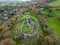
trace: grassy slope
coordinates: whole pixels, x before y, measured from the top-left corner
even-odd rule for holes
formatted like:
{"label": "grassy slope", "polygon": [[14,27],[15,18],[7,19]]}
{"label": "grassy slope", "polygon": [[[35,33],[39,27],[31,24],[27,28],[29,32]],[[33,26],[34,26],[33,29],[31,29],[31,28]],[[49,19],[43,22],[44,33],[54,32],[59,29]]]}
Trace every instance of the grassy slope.
{"label": "grassy slope", "polygon": [[42,13],[46,15],[46,16],[50,14],[50,15],[55,16],[51,18],[47,18],[46,23],[50,26],[52,26],[54,30],[57,35],[60,35],[60,23],[57,19],[56,17],[60,16],[60,10],[56,10],[55,8],[52,8],[52,12],[50,13],[49,14],[48,10],[41,11]]}
{"label": "grassy slope", "polygon": [[53,8],[51,9],[52,11],[50,14],[49,11],[47,9],[40,12],[46,15],[52,15],[56,17],[56,16],[60,16],[60,10],[57,10]]}
{"label": "grassy slope", "polygon": [[56,7],[56,6],[60,6],[60,0],[56,0],[56,1],[48,3],[48,5]]}
{"label": "grassy slope", "polygon": [[28,24],[24,24],[23,28],[22,29],[23,32],[27,34],[33,34],[35,32],[30,32],[35,30],[30,26]]}
{"label": "grassy slope", "polygon": [[[19,19],[18,24],[14,24],[14,28],[15,27],[13,30],[15,30],[15,31],[12,31],[12,38],[17,31],[16,30],[16,29],[17,28],[21,27],[19,26],[21,21],[25,18],[27,18],[25,12]],[[32,18],[33,16],[34,21],[37,21],[38,18],[37,15],[31,13]],[[39,26],[39,32],[43,34],[43,32],[41,26]],[[26,13],[28,13],[27,11]],[[30,13],[30,12],[29,11],[29,13]],[[24,17],[24,15],[25,15],[25,16]],[[28,18],[29,18],[29,17],[28,16]]]}
{"label": "grassy slope", "polygon": [[53,27],[54,30],[57,35],[60,35],[60,22],[55,18],[47,18],[47,20],[46,21],[49,26]]}

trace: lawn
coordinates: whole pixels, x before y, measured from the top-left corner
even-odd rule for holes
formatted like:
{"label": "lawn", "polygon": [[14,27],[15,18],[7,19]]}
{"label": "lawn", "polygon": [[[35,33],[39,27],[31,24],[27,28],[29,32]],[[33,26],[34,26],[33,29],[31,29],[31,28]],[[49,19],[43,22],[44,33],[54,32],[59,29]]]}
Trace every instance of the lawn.
{"label": "lawn", "polygon": [[[20,22],[27,18],[33,17],[32,18],[32,19],[35,23],[38,19],[37,18],[37,16],[34,16],[36,15],[31,13],[30,15],[30,12],[26,12],[19,18],[18,22]],[[29,14],[28,15],[28,13],[29,13]]]}
{"label": "lawn", "polygon": [[[33,16],[32,15],[34,14],[29,15],[27,14],[31,12],[25,12],[24,15],[23,13],[21,17],[19,17],[18,24],[14,23],[14,29],[12,31],[12,38],[14,36],[17,31],[18,33],[18,27],[19,29],[21,25],[20,24],[24,19],[32,17],[32,21],[35,22],[37,21],[37,18]],[[31,33],[31,30],[35,30],[30,26],[29,26],[26,24],[25,23],[22,29],[24,33],[28,34],[32,33],[31,34],[34,32]]]}
{"label": "lawn", "polygon": [[[22,16],[19,18],[19,20],[18,20],[18,24],[14,24],[14,29],[13,30],[15,30],[15,31],[12,31],[12,35],[14,35],[15,34],[15,32],[18,32],[16,30],[18,30],[19,27],[21,26],[20,23],[21,23],[21,21],[23,21],[24,19],[26,19],[26,18],[30,18],[31,15],[32,19],[33,22],[37,22],[38,21],[38,18],[37,15],[29,12],[26,12],[26,13],[22,14]],[[24,33],[26,33],[26,34],[32,34],[32,33],[35,33],[33,32],[31,33],[31,30],[33,30],[34,31],[34,29],[30,26],[27,25],[27,24],[24,24],[23,28],[22,29]],[[39,25],[38,29],[39,29],[39,31],[40,33],[43,33],[41,26]],[[28,13],[30,13],[30,15],[27,15]],[[19,25],[20,25],[20,26]]]}
{"label": "lawn", "polygon": [[[30,26],[32,25],[24,24],[23,29],[22,27],[22,31],[26,34],[33,34],[34,33],[34,29]],[[32,31],[33,31],[33,32],[32,33]]]}
{"label": "lawn", "polygon": [[56,8],[51,8],[52,12],[51,11],[50,13],[48,9],[46,9],[42,11],[40,11],[41,13],[46,15],[46,16],[50,15],[54,17],[48,17],[46,20],[46,24],[47,22],[48,26],[51,26],[54,30],[57,35],[60,35],[60,23],[57,19],[58,16],[59,18],[60,14],[60,10],[56,10]]}
{"label": "lawn", "polygon": [[56,16],[54,17],[60,16],[60,10],[56,10],[56,8],[51,8],[52,12],[48,12],[50,11],[47,9],[46,9],[42,11],[40,11],[41,13],[47,15],[45,16],[49,15]]}
{"label": "lawn", "polygon": [[[31,12],[25,12],[24,15],[21,16],[19,20],[21,20],[21,21],[27,18],[31,18],[30,17],[32,18],[32,22],[37,22],[37,19],[33,16],[31,16],[33,15],[29,13]],[[34,29],[30,26],[32,25],[29,26],[28,24],[24,24],[22,30],[22,31],[27,34],[31,34],[35,33],[30,31],[34,31]]]}
{"label": "lawn", "polygon": [[49,25],[47,26],[51,26],[54,30],[57,35],[60,35],[60,22],[55,18],[47,18],[46,23]]}
{"label": "lawn", "polygon": [[60,6],[60,0],[56,0],[56,1],[48,3],[49,6],[55,6],[53,7]]}

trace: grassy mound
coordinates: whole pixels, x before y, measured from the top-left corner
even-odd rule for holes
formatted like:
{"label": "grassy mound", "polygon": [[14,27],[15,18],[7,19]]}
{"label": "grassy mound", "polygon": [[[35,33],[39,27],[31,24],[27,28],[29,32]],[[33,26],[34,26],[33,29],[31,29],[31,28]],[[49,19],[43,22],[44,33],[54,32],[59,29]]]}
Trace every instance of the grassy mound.
{"label": "grassy mound", "polygon": [[34,33],[34,29],[30,26],[28,24],[24,24],[23,29],[22,27],[22,31],[26,34],[33,34]]}

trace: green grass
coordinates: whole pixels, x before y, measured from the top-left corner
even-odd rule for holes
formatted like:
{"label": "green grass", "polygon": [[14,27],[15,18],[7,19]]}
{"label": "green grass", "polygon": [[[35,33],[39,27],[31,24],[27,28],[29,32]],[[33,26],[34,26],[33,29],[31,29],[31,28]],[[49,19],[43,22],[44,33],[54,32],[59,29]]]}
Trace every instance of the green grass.
{"label": "green grass", "polygon": [[[35,23],[37,21],[37,17],[36,19],[37,15],[36,17],[35,14],[31,13],[31,15],[29,12],[26,12],[19,18],[18,22],[20,22],[25,19],[28,18],[32,17],[32,19]],[[29,13],[29,15],[27,14]]]}
{"label": "green grass", "polygon": [[[14,29],[13,30],[15,31],[12,31],[12,38],[17,31],[16,28],[19,27],[15,25],[19,25],[19,23],[22,23],[20,22],[26,18],[30,18],[30,16],[31,16],[33,20],[31,21],[36,22],[38,21],[38,16],[37,15],[33,13],[27,12],[26,12],[19,18],[18,23],[18,24],[14,23]],[[30,27],[26,24],[25,23],[22,29],[24,33],[29,34],[33,34],[35,32],[30,33],[32,32],[29,31],[34,30],[30,25]],[[44,34],[43,33],[41,26],[42,25],[39,25],[38,30],[39,30],[39,34],[42,34],[40,33]],[[29,13],[31,15],[28,16],[27,14]],[[21,26],[22,25],[20,25],[20,26]]]}
{"label": "green grass", "polygon": [[48,3],[49,6],[55,6],[53,7],[60,6],[60,0],[58,0]]}
{"label": "green grass", "polygon": [[43,14],[48,15],[49,14],[48,10],[44,10],[40,12]]}
{"label": "green grass", "polygon": [[24,24],[24,27],[23,25],[22,31],[26,34],[33,34],[35,32],[30,32],[35,30],[30,26],[28,24]]}
{"label": "green grass", "polygon": [[47,15],[45,16],[49,15],[56,16],[54,17],[60,16],[60,10],[56,10],[55,8],[51,8],[52,12],[48,12],[50,11],[48,9],[41,11],[41,13]]}
{"label": "green grass", "polygon": [[[13,30],[15,31],[12,31],[12,36],[17,32],[16,29],[18,26],[16,28],[16,24],[17,25],[23,21],[24,19],[32,17],[32,21],[35,22],[37,22],[37,19],[34,14],[29,15],[27,14],[29,13],[30,14],[30,12],[24,12],[26,13],[22,14],[22,15],[23,16],[19,17],[18,24],[14,23],[14,29]],[[24,24],[23,29],[22,29],[24,33],[29,34],[32,32],[28,32],[31,30],[35,30],[30,26],[30,27],[26,24]],[[28,31],[26,31],[27,29]],[[33,15],[35,16],[32,16]]]}
{"label": "green grass", "polygon": [[10,6],[17,6],[17,3],[13,2],[15,3],[11,3]]}
{"label": "green grass", "polygon": [[[30,26],[26,24],[24,24],[23,28],[22,28],[24,33],[29,34],[33,34],[35,32],[30,32],[35,30]],[[24,20],[24,19],[32,17],[32,20],[33,22],[37,22],[37,19],[33,16],[31,16],[33,15],[29,13],[31,12],[25,12],[24,14],[20,19],[20,20]]]}
{"label": "green grass", "polygon": [[60,14],[60,10],[56,10],[56,8],[51,8],[52,12],[51,11],[50,13],[48,9],[41,11],[41,13],[47,15],[45,16],[50,15],[54,17],[50,18],[48,17],[46,21],[46,23],[49,25],[47,26],[51,26],[54,30],[57,35],[60,35],[60,23],[57,19],[58,16],[59,18]]}
{"label": "green grass", "polygon": [[14,30],[11,31],[11,35],[10,35],[13,39],[14,36],[17,32],[18,31],[14,29]]}
{"label": "green grass", "polygon": [[47,18],[46,23],[47,21],[48,26],[51,26],[54,30],[57,35],[60,35],[60,22],[55,18]]}
{"label": "green grass", "polygon": [[[60,10],[53,9],[53,12],[55,16],[60,16]],[[52,15],[53,15],[53,14],[52,13]]]}

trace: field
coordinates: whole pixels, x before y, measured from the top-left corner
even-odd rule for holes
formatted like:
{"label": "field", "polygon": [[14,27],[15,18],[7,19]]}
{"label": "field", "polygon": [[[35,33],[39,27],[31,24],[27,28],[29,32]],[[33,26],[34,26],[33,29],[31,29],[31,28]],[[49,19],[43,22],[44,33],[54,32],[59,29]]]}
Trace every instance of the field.
{"label": "field", "polygon": [[48,3],[48,5],[56,7],[56,6],[60,6],[60,0],[56,0],[56,1]]}
{"label": "field", "polygon": [[[24,24],[22,22],[22,21],[27,18],[29,19],[31,15],[32,19],[32,22],[37,22],[38,20],[37,15],[33,13],[29,12],[24,12],[26,13],[22,14],[22,17],[21,15],[19,19],[18,17],[18,23],[16,24],[15,22],[14,27],[14,28],[12,31],[12,35],[11,33],[12,37],[13,37],[16,32],[18,32],[18,30],[22,25],[20,23]],[[31,31],[32,31],[36,30],[32,28],[32,27],[25,23],[22,28],[22,31],[27,34],[33,34],[34,32],[31,33]],[[39,31],[42,32],[41,27],[40,25],[39,27]],[[15,31],[13,31],[14,29]]]}
{"label": "field", "polygon": [[52,27],[57,35],[60,35],[60,22],[55,18],[47,18],[46,22],[47,22],[48,25]]}
{"label": "field", "polygon": [[[55,17],[49,18],[48,17],[46,21],[49,26],[53,27],[54,30],[56,34],[60,36],[60,27],[59,29],[60,25],[60,21],[57,20],[57,17],[60,17],[60,10],[56,10],[55,8],[52,8],[52,12],[50,14]],[[48,3],[49,6],[57,7],[60,6],[60,0],[56,0],[56,1]],[[49,13],[46,9],[45,13],[46,12],[45,14],[49,14]],[[44,11],[43,12],[44,14]]]}
{"label": "field", "polygon": [[47,24],[52,27],[57,35],[60,35],[60,27],[59,29],[60,25],[60,20],[59,22],[57,18],[60,17],[60,10],[56,10],[55,8],[51,8],[52,12],[49,13],[49,11],[47,9],[43,11],[40,12],[46,15],[47,17],[48,15],[53,16],[52,18],[50,17],[47,18],[46,21]]}

